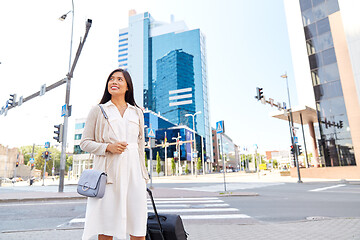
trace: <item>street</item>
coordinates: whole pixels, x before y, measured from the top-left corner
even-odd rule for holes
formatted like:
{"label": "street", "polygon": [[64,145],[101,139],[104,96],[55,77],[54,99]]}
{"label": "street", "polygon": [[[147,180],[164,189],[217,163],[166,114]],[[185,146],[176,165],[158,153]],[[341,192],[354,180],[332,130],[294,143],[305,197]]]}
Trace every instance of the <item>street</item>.
{"label": "street", "polygon": [[[320,221],[332,219],[360,219],[360,209],[357,205],[360,201],[360,183],[355,181],[351,182],[330,181],[324,182],[306,182],[301,184],[290,182],[244,182],[238,181],[227,183],[227,189],[232,192],[234,196],[222,196],[218,192],[223,191],[224,184],[220,182],[187,182],[179,183],[157,182],[153,183],[156,205],[160,213],[173,213],[180,214],[184,222],[185,227],[190,234],[190,240],[195,227],[222,226],[236,226],[251,227],[269,224],[283,224]],[[86,207],[86,199],[71,199],[67,200],[17,201],[0,203],[0,216],[3,221],[0,225],[1,239],[8,239],[16,233],[20,234],[49,231],[54,229],[65,230],[78,229],[77,234],[81,237],[81,231],[83,227]],[[0,187],[0,193],[23,192],[31,187],[25,186],[21,187]],[[30,191],[57,191],[53,186],[34,186]],[[75,185],[69,185],[64,188],[67,192],[76,191]],[[148,200],[148,210],[152,211],[151,202]]]}

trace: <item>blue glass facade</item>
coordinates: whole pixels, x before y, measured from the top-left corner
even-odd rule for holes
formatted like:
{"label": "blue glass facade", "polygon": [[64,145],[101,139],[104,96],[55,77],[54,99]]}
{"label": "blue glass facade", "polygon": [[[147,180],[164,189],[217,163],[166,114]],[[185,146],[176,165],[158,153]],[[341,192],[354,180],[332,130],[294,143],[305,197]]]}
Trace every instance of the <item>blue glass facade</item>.
{"label": "blue glass facade", "polygon": [[[200,111],[202,113],[195,116],[195,131],[204,138],[204,145],[206,149],[206,156],[205,161],[212,160],[211,131],[209,116],[205,40],[199,29],[192,30],[188,30],[185,25],[179,28],[179,24],[167,24],[156,22],[149,13],[145,13],[134,15],[129,17],[129,27],[120,31],[123,36],[119,36],[119,41],[126,37],[128,40],[128,46],[119,47],[118,55],[123,55],[118,59],[120,67],[127,67],[133,79],[135,100],[140,105],[147,109],[165,116],[171,122],[176,125],[181,124],[185,125],[192,129],[193,127],[193,122],[191,117],[185,117],[186,114],[193,114]],[[127,56],[121,50],[128,48],[127,52]],[[120,41],[120,45],[125,44],[127,41]],[[128,60],[121,60],[127,57]],[[129,32],[127,36],[124,32]]]}
{"label": "blue glass facade", "polygon": [[[156,62],[157,78],[154,90],[156,98],[155,99],[156,112],[158,112],[170,121],[179,125],[186,125],[193,129],[193,125],[192,121],[189,117],[185,117],[185,114],[190,113],[195,113],[195,101],[194,90],[195,86],[194,81],[193,60],[193,56],[184,52],[181,50],[175,50],[170,52]],[[190,89],[184,93],[178,93],[170,95],[169,92],[180,89]]]}

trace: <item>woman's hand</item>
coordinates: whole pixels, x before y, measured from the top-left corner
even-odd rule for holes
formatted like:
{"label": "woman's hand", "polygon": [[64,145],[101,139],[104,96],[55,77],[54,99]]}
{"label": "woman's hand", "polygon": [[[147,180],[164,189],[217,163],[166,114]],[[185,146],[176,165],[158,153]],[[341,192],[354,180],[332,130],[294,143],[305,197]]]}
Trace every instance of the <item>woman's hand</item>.
{"label": "woman's hand", "polygon": [[124,152],[126,148],[127,145],[129,145],[125,142],[119,142],[115,143],[112,143],[107,146],[106,151],[111,153],[114,154],[120,154]]}

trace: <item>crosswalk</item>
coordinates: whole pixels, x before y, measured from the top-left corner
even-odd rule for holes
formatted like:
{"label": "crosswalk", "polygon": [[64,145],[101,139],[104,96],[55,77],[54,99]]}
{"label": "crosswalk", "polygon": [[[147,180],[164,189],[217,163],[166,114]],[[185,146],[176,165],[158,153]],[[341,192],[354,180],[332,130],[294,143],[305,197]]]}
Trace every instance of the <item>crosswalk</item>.
{"label": "crosswalk", "polygon": [[[242,214],[239,209],[231,207],[221,199],[217,197],[198,197],[194,198],[155,198],[155,203],[158,214],[176,214],[180,215],[183,220],[189,220],[187,221],[196,220],[223,220],[227,219],[231,220],[242,219],[250,219],[251,217],[245,214]],[[83,224],[85,222],[85,218],[75,218],[69,221],[69,225],[79,224]],[[153,212],[152,204],[150,199],[148,199],[148,212]]]}

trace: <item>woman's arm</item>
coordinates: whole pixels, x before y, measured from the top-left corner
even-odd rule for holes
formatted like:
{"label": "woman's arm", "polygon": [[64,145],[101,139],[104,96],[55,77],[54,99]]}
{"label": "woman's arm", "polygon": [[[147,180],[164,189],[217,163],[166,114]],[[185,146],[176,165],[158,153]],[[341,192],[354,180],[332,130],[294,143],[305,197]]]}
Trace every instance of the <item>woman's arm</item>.
{"label": "woman's arm", "polygon": [[99,106],[94,106],[91,110],[87,118],[85,125],[84,132],[83,132],[80,144],[80,148],[84,151],[89,152],[96,155],[105,155],[106,149],[108,145],[108,143],[104,143],[96,142],[95,138],[95,134],[97,126],[96,125],[98,121],[97,122],[98,115],[102,113],[101,112]]}

